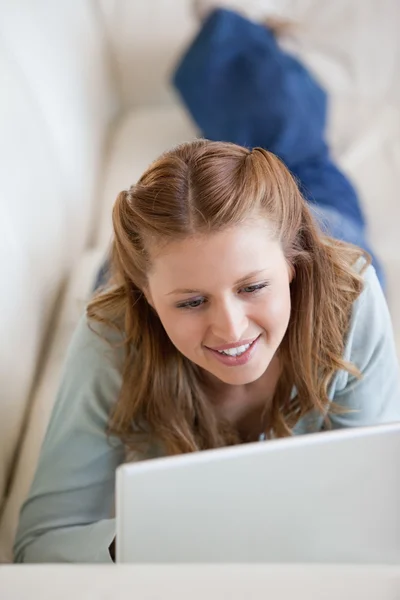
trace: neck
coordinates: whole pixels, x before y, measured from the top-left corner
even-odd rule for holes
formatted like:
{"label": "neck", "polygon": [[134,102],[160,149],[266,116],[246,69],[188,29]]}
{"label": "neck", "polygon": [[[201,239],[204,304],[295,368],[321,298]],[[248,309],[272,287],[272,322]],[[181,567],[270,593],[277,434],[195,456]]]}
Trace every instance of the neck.
{"label": "neck", "polygon": [[263,424],[263,414],[267,411],[275,390],[281,371],[281,365],[278,356],[275,355],[263,375],[257,380],[251,383],[239,386],[227,384],[214,377],[208,379],[208,383],[210,387],[210,398],[216,409],[219,416],[234,425],[240,430],[244,428],[245,430],[253,428],[251,424],[259,422],[261,432]]}

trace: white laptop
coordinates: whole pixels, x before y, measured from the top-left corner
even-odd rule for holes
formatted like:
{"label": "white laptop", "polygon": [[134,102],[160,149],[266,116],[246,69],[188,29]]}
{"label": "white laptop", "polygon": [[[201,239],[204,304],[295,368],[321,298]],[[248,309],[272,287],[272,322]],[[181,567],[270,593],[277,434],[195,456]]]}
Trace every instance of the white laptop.
{"label": "white laptop", "polygon": [[221,563],[276,562],[363,563],[400,564],[400,423],[366,428],[352,429],[256,443],[123,465],[117,470],[117,563],[181,563],[194,562]]}

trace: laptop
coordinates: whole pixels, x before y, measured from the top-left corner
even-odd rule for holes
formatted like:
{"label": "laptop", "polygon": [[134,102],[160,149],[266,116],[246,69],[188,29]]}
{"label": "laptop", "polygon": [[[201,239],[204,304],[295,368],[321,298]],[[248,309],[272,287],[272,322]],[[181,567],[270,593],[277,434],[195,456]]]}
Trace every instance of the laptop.
{"label": "laptop", "polygon": [[248,444],[122,465],[118,468],[116,484],[117,562],[124,563],[359,563],[400,564],[400,424],[334,431]]}

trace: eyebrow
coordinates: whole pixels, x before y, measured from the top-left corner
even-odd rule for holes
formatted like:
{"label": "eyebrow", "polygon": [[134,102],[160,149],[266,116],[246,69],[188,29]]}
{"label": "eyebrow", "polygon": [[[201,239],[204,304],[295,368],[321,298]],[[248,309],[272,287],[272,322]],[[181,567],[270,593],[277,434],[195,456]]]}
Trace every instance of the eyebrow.
{"label": "eyebrow", "polygon": [[[201,290],[192,289],[184,288],[178,288],[167,294],[165,295],[169,296],[175,294],[197,294],[201,293]],[[266,269],[262,269],[260,270],[254,271],[241,278],[234,283],[235,286],[240,284],[257,275],[266,271],[268,270]]]}

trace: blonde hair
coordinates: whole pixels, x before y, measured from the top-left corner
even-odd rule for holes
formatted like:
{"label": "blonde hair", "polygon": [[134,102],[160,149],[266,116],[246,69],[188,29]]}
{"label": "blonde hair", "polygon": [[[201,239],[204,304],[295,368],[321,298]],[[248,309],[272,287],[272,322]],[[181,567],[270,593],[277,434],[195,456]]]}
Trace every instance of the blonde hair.
{"label": "blonde hair", "polygon": [[[323,235],[317,227],[308,207],[289,171],[275,155],[261,148],[250,150],[233,144],[198,140],[179,146],[165,153],[148,168],[137,183],[118,195],[113,210],[112,280],[88,306],[88,317],[112,327],[119,327],[124,335],[125,361],[121,391],[110,419],[110,431],[121,438],[130,449],[136,450],[142,442],[144,430],[146,439],[158,440],[168,455],[218,447],[239,442],[238,435],[232,426],[218,418],[208,397],[202,371],[178,351],[168,337],[156,313],[148,303],[144,294],[150,262],[147,250],[149,238],[166,242],[199,233],[214,232],[243,222],[254,214],[265,216],[273,227],[288,262],[293,267],[295,275],[290,285],[292,308],[288,327],[279,349],[283,369],[272,399],[267,433],[280,437],[290,435],[294,424],[310,410],[326,415],[329,404],[327,393],[329,383],[337,370],[344,369],[357,376],[359,371],[342,359],[352,304],[362,291],[363,281],[353,264],[365,253],[358,248]],[[296,397],[291,399],[293,385],[297,391]]]}

